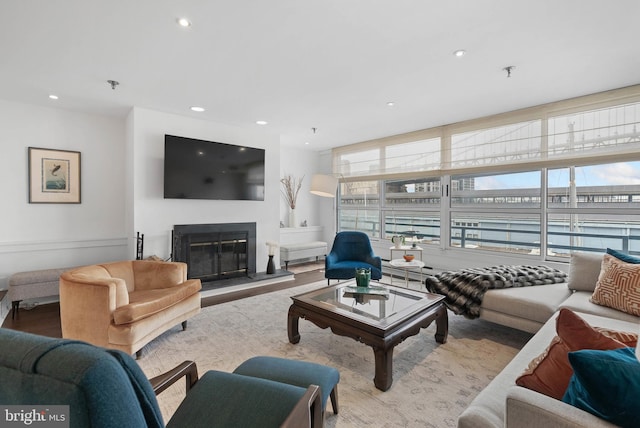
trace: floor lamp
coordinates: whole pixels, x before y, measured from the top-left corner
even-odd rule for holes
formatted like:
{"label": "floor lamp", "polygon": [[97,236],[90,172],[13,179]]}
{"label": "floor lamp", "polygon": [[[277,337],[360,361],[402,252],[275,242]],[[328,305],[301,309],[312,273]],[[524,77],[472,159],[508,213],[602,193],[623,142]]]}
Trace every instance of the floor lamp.
{"label": "floor lamp", "polygon": [[[316,174],[312,176],[310,193],[323,197],[331,198],[335,199],[338,183],[338,179],[330,175],[320,174]],[[332,213],[335,217],[335,232],[338,233],[338,221],[337,216],[335,216],[335,210],[334,208]]]}

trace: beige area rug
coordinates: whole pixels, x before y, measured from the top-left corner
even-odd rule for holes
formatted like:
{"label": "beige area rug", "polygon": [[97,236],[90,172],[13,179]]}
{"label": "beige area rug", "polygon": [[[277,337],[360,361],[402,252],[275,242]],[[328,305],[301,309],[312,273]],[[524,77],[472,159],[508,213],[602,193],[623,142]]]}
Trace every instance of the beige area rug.
{"label": "beige area rug", "polygon": [[[186,331],[175,327],[147,345],[138,362],[149,378],[169,369],[186,360],[196,360],[200,374],[210,369],[231,372],[246,359],[260,354],[314,362],[333,366],[339,370],[341,378],[338,391],[340,413],[334,416],[329,403],[325,415],[325,427],[455,427],[458,416],[476,396],[513,357],[532,335],[479,320],[469,320],[449,313],[449,342],[441,345],[434,342],[435,323],[397,346],[393,358],[393,386],[384,393],[373,386],[374,358],[373,349],[350,338],[335,335],[328,329],[321,329],[306,320],[300,319],[301,342],[295,345],[289,343],[287,335],[287,312],[291,303],[290,296],[326,286],[324,281],[203,308],[200,314],[192,318]],[[162,393],[158,397],[165,420],[169,419],[184,396],[184,381]]]}

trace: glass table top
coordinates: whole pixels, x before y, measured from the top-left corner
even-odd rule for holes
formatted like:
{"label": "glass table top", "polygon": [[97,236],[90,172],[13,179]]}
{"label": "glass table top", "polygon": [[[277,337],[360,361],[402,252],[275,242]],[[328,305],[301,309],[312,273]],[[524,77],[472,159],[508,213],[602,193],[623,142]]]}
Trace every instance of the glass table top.
{"label": "glass table top", "polygon": [[387,324],[409,315],[414,312],[422,310],[442,300],[443,296],[387,285],[376,285],[371,287],[374,294],[353,292],[357,289],[354,282],[345,282],[345,283],[313,291],[292,298],[293,299],[332,311],[345,314],[351,318],[374,324]]}

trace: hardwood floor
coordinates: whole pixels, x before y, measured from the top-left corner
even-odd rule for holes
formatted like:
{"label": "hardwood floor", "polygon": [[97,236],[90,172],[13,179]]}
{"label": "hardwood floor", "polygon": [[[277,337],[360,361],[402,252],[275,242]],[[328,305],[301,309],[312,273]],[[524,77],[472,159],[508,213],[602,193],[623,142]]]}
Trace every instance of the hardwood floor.
{"label": "hardwood floor", "polygon": [[[35,308],[28,310],[20,309],[17,318],[12,320],[12,314],[9,313],[1,327],[52,337],[61,337],[60,314],[59,303],[51,303],[36,306]],[[255,289],[243,290],[219,296],[215,296],[207,297],[202,299],[202,307],[210,306],[230,301],[293,287],[319,281],[324,279],[324,270],[314,270],[295,274],[294,280],[269,285]]]}

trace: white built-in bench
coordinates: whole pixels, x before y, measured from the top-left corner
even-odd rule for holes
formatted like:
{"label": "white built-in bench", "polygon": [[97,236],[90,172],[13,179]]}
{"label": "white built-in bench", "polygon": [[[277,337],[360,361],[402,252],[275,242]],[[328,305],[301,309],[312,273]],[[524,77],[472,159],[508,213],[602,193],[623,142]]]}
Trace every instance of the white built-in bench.
{"label": "white built-in bench", "polygon": [[24,300],[48,297],[59,296],[59,278],[62,273],[73,268],[55,268],[48,269],[15,273],[10,276],[9,281],[8,298],[12,303],[12,318],[16,317],[18,313],[20,302]]}
{"label": "white built-in bench", "polygon": [[313,242],[294,243],[282,245],[280,247],[280,258],[281,262],[284,261],[285,265],[285,269],[288,269],[288,263],[293,260],[297,260],[315,257],[317,262],[319,256],[326,256],[327,252],[327,243],[322,241],[311,241]]}

